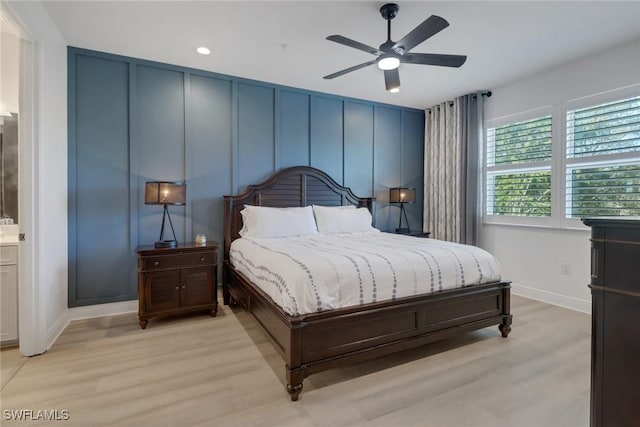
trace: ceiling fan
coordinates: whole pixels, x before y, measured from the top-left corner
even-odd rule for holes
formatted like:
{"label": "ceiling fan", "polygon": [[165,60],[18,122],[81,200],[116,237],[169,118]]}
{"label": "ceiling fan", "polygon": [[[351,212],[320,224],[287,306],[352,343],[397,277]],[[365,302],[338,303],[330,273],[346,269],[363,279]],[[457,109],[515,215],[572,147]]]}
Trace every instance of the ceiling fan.
{"label": "ceiling fan", "polygon": [[331,35],[325,39],[367,52],[376,56],[377,58],[361,64],[324,76],[324,79],[332,79],[376,63],[380,69],[384,71],[386,90],[392,93],[398,92],[400,87],[398,68],[400,63],[456,67],[462,66],[466,60],[466,55],[455,55],[420,53],[409,53],[410,50],[447,27],[449,23],[441,17],[432,15],[397,42],[391,41],[391,20],[396,17],[399,9],[398,5],[394,3],[387,3],[380,8],[380,13],[387,22],[387,40],[377,49],[340,35]]}

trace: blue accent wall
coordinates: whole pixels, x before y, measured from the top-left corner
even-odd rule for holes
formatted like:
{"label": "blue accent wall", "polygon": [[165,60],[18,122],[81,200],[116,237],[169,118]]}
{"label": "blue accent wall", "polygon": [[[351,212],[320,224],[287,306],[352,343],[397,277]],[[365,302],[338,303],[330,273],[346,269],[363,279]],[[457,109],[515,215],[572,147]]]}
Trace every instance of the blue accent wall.
{"label": "blue accent wall", "polygon": [[310,152],[310,102],[311,96],[307,93],[298,92],[281,89],[279,92],[279,108],[278,112],[279,122],[279,136],[278,141],[279,164],[281,168],[302,165],[309,166]]}
{"label": "blue accent wall", "polygon": [[375,221],[376,227],[382,230],[393,230],[398,226],[399,208],[388,203],[389,199],[388,189],[402,185],[402,154],[403,150],[402,111],[396,108],[384,107],[377,107],[374,113],[374,159],[373,166],[374,170],[373,183],[373,188],[377,198],[377,208],[375,214]]}
{"label": "blue accent wall", "polygon": [[343,100],[329,97],[319,96],[311,96],[311,129],[310,152],[310,166],[324,171],[334,179],[337,183],[343,183],[343,108]]}
{"label": "blue accent wall", "polygon": [[309,165],[324,170],[340,183],[352,188],[358,196],[376,196],[375,226],[389,232],[397,227],[399,208],[388,204],[388,188],[403,185],[417,188],[418,203],[407,208],[411,228],[420,229],[422,224],[422,190],[424,115],[423,111],[303,90],[198,70],[70,47],[68,51],[69,129],[69,307],[136,299],[137,295],[136,245],[153,244],[159,237],[162,207],[144,205],[144,182],[151,180],[174,180],[187,182],[187,206],[169,207],[177,237],[181,241],[191,241],[197,232],[222,243],[223,195],[240,193],[247,185],[260,182],[276,171],[288,166]]}

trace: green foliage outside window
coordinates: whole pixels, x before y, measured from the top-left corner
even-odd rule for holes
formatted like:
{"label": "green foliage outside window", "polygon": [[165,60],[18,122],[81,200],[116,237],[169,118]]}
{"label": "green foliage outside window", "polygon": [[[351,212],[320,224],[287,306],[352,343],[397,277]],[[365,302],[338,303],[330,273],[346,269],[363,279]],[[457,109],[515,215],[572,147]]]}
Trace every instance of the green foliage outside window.
{"label": "green foliage outside window", "polygon": [[546,117],[539,119],[531,120],[495,128],[494,141],[495,165],[526,163],[550,159],[551,155],[552,140],[551,117]]}
{"label": "green foliage outside window", "polygon": [[[595,160],[598,156],[627,153],[631,156],[637,156],[640,149],[640,97],[637,97],[567,112],[568,157]],[[598,216],[629,216],[640,215],[640,158],[630,164],[622,165],[608,164],[583,166],[577,165],[569,168],[567,174],[567,217]]]}
{"label": "green foliage outside window", "polygon": [[[518,216],[532,216],[543,217],[551,215],[551,175],[550,170],[540,171],[526,171],[520,172],[506,172],[492,174],[492,187],[488,191],[492,205],[488,207],[491,215]],[[547,162],[551,158],[552,138],[552,127],[551,116],[515,123],[489,130],[489,139],[493,165],[515,165],[519,168],[526,168],[526,163],[539,162]]]}
{"label": "green foliage outside window", "polygon": [[596,216],[640,216],[640,165],[627,165],[627,166],[574,169],[570,171],[570,177],[572,184],[572,191],[568,198],[567,209],[571,217]]}
{"label": "green foliage outside window", "polygon": [[550,171],[538,171],[501,175],[495,176],[493,190],[493,215],[522,216],[547,217],[551,215],[551,175]]}
{"label": "green foliage outside window", "polygon": [[568,136],[572,142],[569,152],[569,157],[580,157],[604,154],[631,152],[640,150],[640,97],[572,111],[568,112]]}

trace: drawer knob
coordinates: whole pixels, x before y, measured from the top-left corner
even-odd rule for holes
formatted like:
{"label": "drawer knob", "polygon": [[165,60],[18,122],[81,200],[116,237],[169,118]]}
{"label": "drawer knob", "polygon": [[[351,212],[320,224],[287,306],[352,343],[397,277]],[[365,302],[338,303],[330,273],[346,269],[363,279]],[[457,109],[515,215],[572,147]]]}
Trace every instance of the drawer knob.
{"label": "drawer knob", "polygon": [[186,287],[186,285],[182,285],[182,288],[185,289]]}
{"label": "drawer knob", "polygon": [[176,290],[180,290],[178,289],[181,287],[177,286],[175,288]]}
{"label": "drawer knob", "polygon": [[155,261],[154,264],[154,266],[159,266],[160,265],[159,261]]}
{"label": "drawer knob", "polygon": [[200,261],[204,261],[207,259],[205,257],[201,257],[200,260]]}

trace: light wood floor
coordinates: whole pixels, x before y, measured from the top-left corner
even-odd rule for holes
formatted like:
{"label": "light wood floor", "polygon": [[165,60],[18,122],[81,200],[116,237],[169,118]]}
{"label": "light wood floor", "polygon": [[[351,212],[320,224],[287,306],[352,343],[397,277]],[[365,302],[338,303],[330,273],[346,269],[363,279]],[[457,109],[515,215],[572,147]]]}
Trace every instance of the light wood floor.
{"label": "light wood floor", "polygon": [[[588,425],[590,345],[590,316],[519,297],[512,297],[513,329],[509,338],[502,338],[496,326],[418,349],[341,369],[336,369],[313,375],[306,379],[300,401],[291,403],[284,388],[284,364],[252,320],[242,311],[222,306],[217,318],[200,315],[169,319],[152,319],[144,332],[138,328],[136,315],[131,314],[73,322],[47,354],[26,359],[20,357],[16,350],[1,351],[2,373],[1,409],[69,410],[70,421],[53,421],[50,425],[103,426],[358,426],[428,426],[583,427]],[[2,419],[2,426],[48,425],[44,422],[12,422]]]}

